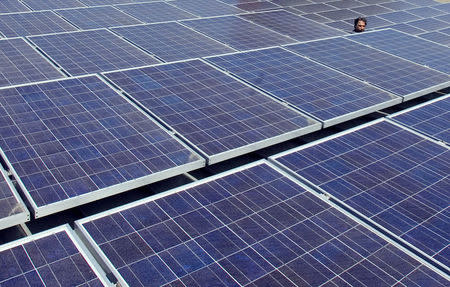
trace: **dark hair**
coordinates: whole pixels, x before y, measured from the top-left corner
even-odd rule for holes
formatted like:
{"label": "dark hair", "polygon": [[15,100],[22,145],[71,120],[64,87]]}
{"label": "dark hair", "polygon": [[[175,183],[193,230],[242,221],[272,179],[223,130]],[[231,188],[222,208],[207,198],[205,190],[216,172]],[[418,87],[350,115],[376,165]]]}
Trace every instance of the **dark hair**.
{"label": "dark hair", "polygon": [[355,19],[354,22],[354,27],[356,28],[357,25],[359,21],[363,21],[367,26],[367,19],[364,17],[359,17]]}

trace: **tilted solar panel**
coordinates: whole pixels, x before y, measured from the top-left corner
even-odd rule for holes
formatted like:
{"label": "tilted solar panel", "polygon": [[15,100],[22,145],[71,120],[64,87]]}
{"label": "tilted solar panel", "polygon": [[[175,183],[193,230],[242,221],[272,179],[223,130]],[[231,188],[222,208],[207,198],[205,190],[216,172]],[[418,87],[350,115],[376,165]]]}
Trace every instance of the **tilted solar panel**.
{"label": "tilted solar panel", "polygon": [[29,12],[5,14],[0,15],[0,32],[7,37],[25,36],[32,35],[36,35],[69,31],[73,31],[77,30],[76,28],[53,12],[51,11],[42,11],[40,12]]}
{"label": "tilted solar panel", "polygon": [[344,35],[345,33],[327,26],[302,17],[293,14],[286,11],[271,11],[269,12],[265,12],[239,15],[245,19],[251,21],[270,29],[293,38],[300,41],[304,41],[320,39],[335,36]]}
{"label": "tilted solar panel", "polygon": [[404,33],[390,29],[357,34],[347,37],[350,39],[370,46],[409,60],[429,67],[447,74],[450,74],[450,48],[443,45],[441,45]]}
{"label": "tilted solar panel", "polygon": [[440,140],[450,145],[450,95],[448,95],[443,98],[439,98],[435,100],[426,102],[421,105],[419,105],[390,116],[392,119],[402,124],[415,129],[438,140]]}
{"label": "tilted solar panel", "polygon": [[182,21],[181,23],[209,36],[238,50],[245,50],[276,46],[295,42],[294,40],[278,33],[276,33],[268,29],[234,16],[225,16],[227,17],[207,18],[196,20]]}
{"label": "tilted solar panel", "polygon": [[382,120],[318,141],[273,157],[275,161],[283,165],[305,180],[316,186],[321,191],[347,206],[397,238],[401,239],[428,258],[442,264],[442,268],[448,271],[450,267],[448,226],[450,172],[449,168],[450,154],[449,148],[403,128],[388,121]]}
{"label": "tilted solar panel", "polygon": [[390,286],[397,284],[429,284],[435,286],[445,286],[445,279],[371,231],[312,194],[303,186],[265,162],[258,162],[194,184],[178,188],[162,196],[147,199],[78,221],[76,225],[119,280],[120,285],[139,286],[280,286]]}
{"label": "tilted solar panel", "polygon": [[115,6],[116,8],[121,10],[146,23],[160,22],[167,21],[172,21],[184,19],[190,19],[198,17],[183,10],[164,2],[152,2],[148,3],[142,3],[119,5]]}
{"label": "tilted solar panel", "polygon": [[202,34],[185,27],[178,23],[172,22],[157,24],[132,26],[110,29],[114,32],[117,33],[136,45],[152,53],[164,61],[175,61],[202,57],[227,53],[235,51],[235,50]]}
{"label": "tilted solar panel", "polygon": [[111,286],[104,273],[91,257],[84,249],[75,235],[68,225],[55,228],[0,246],[0,284],[3,286]]}
{"label": "tilted solar panel", "polygon": [[29,9],[18,0],[2,0],[4,1],[0,1],[0,13],[6,13],[23,12],[30,11],[30,9]]}
{"label": "tilted solar panel", "polygon": [[5,116],[5,121],[1,128],[0,139],[0,147],[6,156],[7,162],[33,209],[36,217],[43,216],[147,184],[203,166],[205,162],[170,135],[146,115],[96,76],[88,76],[10,88],[0,89],[0,106]]}
{"label": "tilted solar panel", "polygon": [[77,0],[50,0],[52,1],[44,0],[22,0],[25,4],[29,6],[33,11],[46,10],[61,9],[68,8],[83,7],[86,6]]}
{"label": "tilted solar panel", "polygon": [[450,47],[450,36],[448,33],[444,33],[440,31],[433,31],[435,32],[430,32],[418,35],[417,36],[424,39],[443,45]]}
{"label": "tilted solar panel", "polygon": [[242,13],[245,11],[240,9],[239,9],[231,5],[228,5],[219,1],[213,0],[175,0],[170,2],[170,4],[196,15],[204,17],[224,15],[230,15]]}
{"label": "tilted solar panel", "polygon": [[374,87],[341,73],[280,48],[272,48],[263,50],[212,57],[207,60],[259,88],[293,105],[303,111],[314,116],[323,122],[325,127],[387,107],[402,102],[401,98]]}
{"label": "tilted solar panel", "polygon": [[159,61],[108,30],[104,29],[93,30],[69,33],[52,34],[39,36],[29,37],[29,39],[43,51],[55,62],[68,73],[73,76],[115,70],[123,68],[136,67],[158,63]]}
{"label": "tilted solar panel", "polygon": [[427,18],[425,19],[417,20],[406,23],[409,25],[428,32],[433,31],[435,31],[443,28],[450,27],[450,23],[448,21],[444,20],[440,20],[436,18]]}
{"label": "tilted solar panel", "polygon": [[21,38],[13,38],[9,39],[4,39],[0,40],[0,62],[3,66],[0,70],[0,87],[27,83],[51,79],[63,78],[64,74],[59,71],[47,60]]}
{"label": "tilted solar panel", "polygon": [[403,97],[407,100],[450,86],[450,78],[448,74],[442,73],[411,62],[387,53],[350,40],[345,38],[331,38],[333,39],[322,40],[287,46],[286,48],[336,69],[386,90],[394,93]]}
{"label": "tilted solar panel", "polygon": [[[16,225],[24,223],[30,219],[29,212],[26,208],[24,203],[17,192],[9,178],[6,172],[0,166],[0,230]],[[4,120],[2,116],[0,116],[0,123]],[[0,149],[0,154],[2,153]]]}
{"label": "tilted solar panel", "polygon": [[151,113],[155,115],[176,132],[205,154],[211,164],[253,151],[271,145],[320,129],[319,123],[280,103],[220,71],[200,60],[190,61],[108,73],[104,75]]}
{"label": "tilted solar panel", "polygon": [[141,22],[135,18],[111,6],[100,6],[98,7],[94,7],[74,9],[56,10],[55,12],[59,14],[75,25],[82,29],[87,29],[104,28],[116,26],[141,24]]}

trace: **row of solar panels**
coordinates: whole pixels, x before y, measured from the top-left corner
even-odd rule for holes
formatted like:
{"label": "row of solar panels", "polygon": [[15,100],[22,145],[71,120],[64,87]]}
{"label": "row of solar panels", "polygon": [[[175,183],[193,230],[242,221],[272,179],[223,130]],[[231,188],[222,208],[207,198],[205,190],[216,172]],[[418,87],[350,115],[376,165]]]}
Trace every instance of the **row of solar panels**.
{"label": "row of solar panels", "polygon": [[[398,284],[409,286],[447,286],[449,278],[448,250],[449,246],[448,225],[449,147],[389,120],[382,119],[286,152],[197,182],[80,220],[75,223],[77,236],[68,226],[47,231],[0,247],[0,283],[25,286],[56,283],[63,285],[108,286],[117,281],[123,286],[258,286],[390,286]],[[448,118],[449,95],[439,103],[435,102],[399,115],[393,119],[418,123],[427,121],[436,109],[443,109]]]}

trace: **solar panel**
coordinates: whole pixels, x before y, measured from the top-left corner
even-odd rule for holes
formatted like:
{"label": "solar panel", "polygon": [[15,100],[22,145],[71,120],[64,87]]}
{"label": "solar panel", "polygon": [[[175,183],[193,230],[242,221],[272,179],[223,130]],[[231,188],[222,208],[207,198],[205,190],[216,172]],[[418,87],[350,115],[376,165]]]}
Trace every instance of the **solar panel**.
{"label": "solar panel", "polygon": [[27,7],[17,0],[2,0],[4,1],[0,1],[0,13],[6,13],[23,12],[30,11]]}
{"label": "solar panel", "polygon": [[238,8],[247,11],[258,11],[262,10],[277,9],[281,7],[277,5],[267,1],[262,1],[260,2],[250,2],[234,5]]}
{"label": "solar panel", "polygon": [[311,1],[307,0],[272,0],[270,1],[280,6],[286,7],[290,6],[301,5],[313,3]]}
{"label": "solar panel", "polygon": [[430,259],[442,263],[444,269],[448,270],[449,262],[448,251],[450,240],[447,230],[449,205],[449,171],[450,149],[446,147],[417,134],[382,119],[369,124],[274,157],[275,160],[338,201],[344,204],[396,237],[405,241]]}
{"label": "solar panel", "polygon": [[444,3],[440,4],[433,6],[434,9],[437,9],[445,12],[450,13],[450,3]]}
{"label": "solar panel", "polygon": [[335,8],[325,3],[315,3],[313,4],[304,5],[292,6],[292,8],[293,8],[304,13],[314,13],[332,10],[335,10]]}
{"label": "solar panel", "polygon": [[[15,189],[6,172],[0,166],[0,230],[29,221],[29,212],[26,208],[24,203]],[[5,117],[1,115],[0,120],[1,124],[5,121]],[[0,155],[2,152],[0,148]]]}
{"label": "solar panel", "polygon": [[7,120],[2,126],[0,144],[7,158],[8,164],[34,210],[35,217],[40,217],[147,184],[203,166],[205,161],[199,159],[194,153],[176,140],[152,120],[96,76],[89,76],[58,81],[54,81],[0,90],[0,105]]}
{"label": "solar panel", "polygon": [[388,106],[400,103],[401,99],[377,88],[368,85],[353,78],[304,58],[280,48],[274,48],[250,52],[234,54],[209,58],[207,60],[231,73],[289,103],[324,122],[325,127],[359,116],[370,113]]}
{"label": "solar panel", "polygon": [[31,37],[28,38],[61,67],[71,75],[80,75],[114,70],[122,68],[135,67],[158,63],[158,61],[148,54],[132,45],[116,35],[105,29],[100,29],[78,32],[54,34]]}
{"label": "solar panel", "polygon": [[195,15],[206,17],[212,16],[227,15],[238,14],[244,12],[244,11],[230,5],[214,0],[176,0],[174,1],[170,1],[170,4],[187,11]]}
{"label": "solar panel", "polygon": [[346,33],[327,26],[293,14],[285,11],[271,11],[269,12],[257,13],[242,15],[240,17],[285,35],[287,35],[299,41],[305,41],[342,35]]}
{"label": "solar panel", "polygon": [[408,9],[407,12],[418,16],[424,18],[433,17],[445,14],[446,13],[440,10],[429,7],[419,7],[421,8]]}
{"label": "solar panel", "polygon": [[433,31],[435,32],[430,32],[418,35],[418,37],[443,45],[450,47],[450,35],[439,31]]}
{"label": "solar panel", "polygon": [[235,16],[225,16],[227,17],[209,18],[196,20],[182,21],[182,23],[194,29],[234,48],[238,50],[245,50],[276,46],[284,44],[293,43],[294,40],[265,28],[242,19]]}
{"label": "solar panel", "polygon": [[425,31],[435,31],[443,28],[450,27],[450,23],[449,23],[445,21],[439,20],[435,18],[425,18],[427,19],[423,19],[409,22],[407,24]]}
{"label": "solar panel", "polygon": [[331,22],[331,20],[325,17],[314,13],[309,13],[311,14],[302,14],[301,16],[308,19],[321,23],[327,23]]}
{"label": "solar panel", "polygon": [[[366,15],[364,16],[375,15],[390,12],[392,12],[392,10],[379,5],[369,5],[360,7],[352,8],[351,9],[351,10],[356,12],[360,15]],[[355,16],[352,18],[356,18]]]}
{"label": "solar panel", "polygon": [[252,165],[174,190],[161,197],[148,199],[78,221],[76,225],[119,280],[120,286],[259,286],[336,286],[391,286],[395,284],[418,284],[426,282],[434,286],[446,286],[447,280],[359,223],[344,215],[335,208],[310,193],[306,188],[265,162],[258,162]]}
{"label": "solar panel", "polygon": [[[377,28],[388,26],[393,24],[393,22],[384,19],[377,16],[368,16],[367,18],[366,16],[367,22],[366,31]],[[354,19],[350,19],[346,20],[346,22],[353,26],[354,24]],[[398,22],[399,21],[394,21],[394,22]]]}
{"label": "solar panel", "polygon": [[397,12],[393,12],[377,15],[380,17],[394,23],[400,23],[412,21],[420,19],[421,18],[417,16],[412,14],[405,11],[395,11]]}
{"label": "solar panel", "polygon": [[359,1],[355,0],[339,0],[337,1],[332,1],[326,2],[330,5],[334,6],[336,10],[336,8],[341,9],[347,8],[351,8],[358,7],[366,5],[365,4]]}
{"label": "solar panel", "polygon": [[55,11],[75,25],[83,29],[90,29],[112,27],[114,26],[131,25],[143,23],[136,19],[111,6],[101,6],[95,7],[73,9],[59,10]]}
{"label": "solar panel", "polygon": [[[88,6],[95,6],[106,5],[121,4],[125,4],[135,2],[144,2],[141,0],[79,0],[79,1]],[[149,2],[153,0],[145,0],[145,2]]]}
{"label": "solar panel", "polygon": [[256,0],[219,0],[222,2],[228,4],[237,4],[244,3],[253,2]]}
{"label": "solar panel", "polygon": [[401,23],[401,24],[388,25],[388,26],[382,28],[391,28],[396,30],[402,32],[412,35],[416,35],[425,33],[426,31],[423,30],[412,26],[405,23]]}
{"label": "solar panel", "polygon": [[208,158],[210,163],[221,161],[320,129],[319,123],[262,94],[209,65],[199,60],[190,61],[137,69],[106,73],[105,76],[138,102],[147,110],[155,115],[181,136],[204,153]]}
{"label": "solar panel", "polygon": [[73,231],[66,225],[37,234],[29,236],[13,242],[0,246],[0,281],[3,286],[110,286],[111,284],[100,270],[99,266],[94,262],[83,248]]}
{"label": "solar panel", "polygon": [[151,3],[130,4],[124,5],[118,5],[115,7],[121,10],[146,23],[158,22],[179,20],[184,19],[196,18],[197,16],[194,15],[164,2],[155,2]]}
{"label": "solar panel", "polygon": [[62,9],[66,8],[85,7],[82,3],[77,0],[54,0],[50,1],[46,0],[22,0],[25,4],[29,6],[33,10],[37,11],[39,10],[43,10]]}
{"label": "solar panel", "polygon": [[176,22],[166,23],[147,25],[131,26],[119,28],[113,28],[112,30],[136,45],[154,54],[164,61],[174,61],[207,56],[227,53],[235,51],[235,50],[220,43],[214,40],[177,23]]}
{"label": "solar panel", "polygon": [[400,11],[410,9],[417,7],[417,6],[411,3],[404,1],[394,1],[392,2],[380,3],[379,5],[390,9],[396,11]]}
{"label": "solar panel", "polygon": [[450,48],[445,46],[441,45],[403,33],[390,29],[367,33],[361,33],[357,35],[353,35],[348,38],[395,55],[429,67],[447,74],[450,74]]}
{"label": "solar panel", "polygon": [[348,9],[340,9],[338,10],[327,11],[323,12],[317,13],[319,15],[327,18],[334,21],[339,20],[351,19],[355,18],[355,12],[352,11]]}
{"label": "solar panel", "polygon": [[450,129],[449,125],[450,119],[450,95],[431,101],[426,102],[421,105],[415,106],[411,108],[392,115],[389,117],[402,124],[419,131],[438,140],[440,140],[450,145]]}
{"label": "solar panel", "polygon": [[49,33],[54,33],[68,31],[73,31],[77,30],[76,28],[51,11],[44,11],[40,12],[29,12],[5,14],[0,15],[0,32],[7,37],[25,36],[32,35],[37,35]]}
{"label": "solar panel", "polygon": [[44,80],[60,78],[64,77],[51,63],[44,58],[26,42],[21,38],[14,38],[12,39],[4,39],[0,40],[0,62],[2,63],[2,67],[0,71],[0,87]]}
{"label": "solar panel", "polygon": [[343,72],[401,96],[406,100],[426,94],[449,86],[449,75],[422,66],[392,55],[349,40],[345,38],[333,38],[331,39],[323,40],[287,46],[286,48],[311,58],[331,67],[339,70]]}

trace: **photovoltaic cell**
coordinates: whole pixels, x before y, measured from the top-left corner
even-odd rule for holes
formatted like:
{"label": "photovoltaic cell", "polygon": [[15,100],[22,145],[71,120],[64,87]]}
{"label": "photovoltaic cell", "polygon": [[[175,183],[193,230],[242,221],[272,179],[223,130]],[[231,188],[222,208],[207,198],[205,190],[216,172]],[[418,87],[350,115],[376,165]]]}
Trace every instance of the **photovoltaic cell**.
{"label": "photovoltaic cell", "polygon": [[300,0],[272,0],[270,1],[280,6],[286,7],[290,6],[299,5],[309,4],[318,1]]}
{"label": "photovoltaic cell", "polygon": [[2,67],[0,71],[0,87],[26,83],[51,79],[55,79],[64,77],[52,64],[40,55],[40,54],[21,38],[16,38],[12,39],[6,39],[0,40],[0,62],[2,63]]}
{"label": "photovoltaic cell", "polygon": [[406,10],[407,12],[418,16],[424,18],[433,17],[445,14],[446,13],[440,10],[429,7],[420,7],[418,8],[410,9]]}
{"label": "photovoltaic cell", "polygon": [[405,11],[395,11],[397,12],[392,12],[378,15],[378,17],[385,19],[394,23],[402,23],[417,20],[421,18],[413,14],[409,13]]}
{"label": "photovoltaic cell", "polygon": [[358,43],[345,38],[334,38],[323,40],[287,46],[286,48],[311,58],[331,67],[353,76],[391,92],[409,99],[423,95],[449,86],[449,81],[450,77],[446,74],[422,66],[381,51]]}
{"label": "photovoltaic cell", "polygon": [[334,7],[339,9],[348,8],[353,8],[358,7],[366,5],[365,4],[359,1],[355,0],[339,0],[337,1],[327,1],[328,4],[334,6]]}
{"label": "photovoltaic cell", "polygon": [[276,161],[284,165],[298,175],[379,225],[392,234],[402,239],[448,268],[449,258],[448,216],[449,208],[449,171],[450,149],[386,121],[379,121],[373,124],[301,148],[275,157]]}
{"label": "photovoltaic cell", "polygon": [[70,31],[78,30],[76,28],[51,11],[43,11],[41,12],[30,12],[6,14],[0,15],[0,32],[7,37],[25,36]]}
{"label": "photovoltaic cell", "polygon": [[[24,204],[5,171],[0,166],[0,230],[29,221],[29,213]],[[2,122],[4,117],[0,115],[0,122]]]}
{"label": "photovoltaic cell", "polygon": [[114,70],[124,68],[143,66],[158,63],[156,59],[116,35],[105,29],[78,32],[54,34],[31,37],[28,38],[41,49],[59,65],[71,75],[80,75]]}
{"label": "photovoltaic cell", "polygon": [[115,7],[123,11],[144,22],[149,23],[158,22],[179,20],[183,19],[198,18],[194,15],[164,2],[155,2],[151,3],[145,3],[122,5],[118,5]]}
{"label": "photovoltaic cell", "polygon": [[396,11],[401,11],[414,8],[417,8],[417,6],[411,3],[404,1],[391,1],[393,2],[380,3],[379,5],[390,9]]}
{"label": "photovoltaic cell", "polygon": [[173,22],[169,23],[165,23],[149,25],[132,26],[120,28],[113,28],[112,30],[127,39],[134,44],[154,54],[165,61],[173,61],[196,58],[227,53],[235,51],[235,50],[216,41],[177,23]]}
{"label": "photovoltaic cell", "polygon": [[395,55],[412,61],[429,67],[447,74],[450,74],[450,48],[443,45],[440,45],[423,39],[397,31],[390,29],[366,33],[361,33],[357,35],[353,35],[348,38]]}
{"label": "photovoltaic cell", "polygon": [[[366,15],[364,16],[375,15],[390,12],[392,12],[392,10],[381,6],[379,5],[368,5],[366,6],[359,7],[353,8],[351,8],[351,10],[357,12],[357,15]],[[357,17],[352,17],[355,18]]]}
{"label": "photovoltaic cell", "polygon": [[182,23],[190,27],[219,41],[229,45],[238,50],[245,50],[276,46],[295,42],[294,40],[265,28],[234,16],[227,16],[225,17],[200,19],[198,20],[182,21]]}
{"label": "photovoltaic cell", "polygon": [[83,29],[87,29],[104,28],[116,26],[129,25],[140,24],[141,22],[134,18],[111,6],[101,6],[97,7],[93,7],[76,9],[59,10],[55,11],[75,25]]}
{"label": "photovoltaic cell", "polygon": [[233,74],[310,114],[324,122],[328,126],[381,108],[401,102],[401,98],[392,95],[382,90],[366,84],[346,75],[333,70],[280,48],[275,48],[249,52],[214,57],[207,60]]}
{"label": "photovoltaic cell", "polygon": [[436,43],[450,47],[450,36],[448,33],[444,33],[439,31],[433,31],[435,32],[430,32],[418,35],[417,36],[424,39],[435,42]]}
{"label": "photovoltaic cell", "polygon": [[319,15],[335,21],[338,20],[342,20],[355,18],[355,12],[352,11],[348,9],[341,9],[337,10],[328,11],[317,13]]}
{"label": "photovoltaic cell", "polygon": [[[142,0],[79,0],[79,1],[88,6],[97,6],[104,5],[123,4],[135,2],[142,2]],[[147,1],[147,0],[144,2],[149,2],[153,0],[151,0]]]}
{"label": "photovoltaic cell", "polygon": [[44,0],[22,0],[25,4],[29,6],[32,10],[36,11],[40,10],[44,10],[61,9],[68,8],[85,7],[82,3],[77,0],[54,0],[50,1]]}
{"label": "photovoltaic cell", "polygon": [[314,40],[324,38],[346,34],[344,32],[331,28],[327,26],[310,20],[285,11],[272,11],[270,12],[257,13],[242,15],[239,16],[243,18],[285,35],[287,35],[297,40],[302,41]]}
{"label": "photovoltaic cell", "polygon": [[241,10],[231,5],[226,4],[215,0],[176,0],[174,1],[170,1],[170,4],[196,15],[204,17],[224,15],[230,15],[242,13],[245,11]]}
{"label": "photovoltaic cell", "polygon": [[260,2],[251,2],[243,3],[235,5],[238,8],[247,11],[258,11],[262,10],[277,9],[281,7],[268,1],[262,1]]}
{"label": "photovoltaic cell", "polygon": [[314,13],[326,11],[334,10],[335,8],[325,3],[316,3],[312,4],[304,5],[293,6],[292,8],[304,13]]}
{"label": "photovoltaic cell", "polygon": [[407,24],[425,31],[435,31],[443,28],[450,27],[450,23],[446,21],[439,20],[435,18],[425,18],[427,19],[423,19],[409,22]]}
{"label": "photovoltaic cell", "polygon": [[401,23],[401,24],[388,25],[388,26],[382,28],[392,28],[398,31],[406,33],[412,35],[416,35],[425,33],[427,32],[423,30],[412,26],[405,23]]}
{"label": "photovoltaic cell", "polygon": [[22,189],[31,203],[37,217],[46,215],[136,187],[202,166],[203,161],[172,137],[148,117],[97,77],[91,76],[4,89],[0,89],[0,107],[3,117],[0,135],[0,145]]}
{"label": "photovoltaic cell", "polygon": [[17,0],[2,0],[4,1],[0,1],[0,13],[6,13],[23,12],[30,11],[27,7]]}
{"label": "photovoltaic cell", "polygon": [[445,98],[439,98],[435,101],[425,103],[392,116],[393,119],[407,126],[415,129],[438,140],[441,140],[448,144],[450,143],[450,128],[449,124],[450,120],[450,96],[446,96]]}
{"label": "photovoltaic cell", "polygon": [[319,128],[319,124],[262,94],[209,65],[199,60],[108,73],[104,75],[122,89],[149,111],[155,115],[208,156],[211,163],[223,160],[292,138]]}
{"label": "photovoltaic cell", "polygon": [[395,284],[418,284],[426,282],[434,286],[445,286],[446,280],[391,244],[313,195],[302,187],[267,164],[259,163],[174,191],[162,198],[146,200],[76,222],[76,224],[119,279],[120,285],[141,286],[284,286],[336,286],[391,286]]}
{"label": "photovoltaic cell", "polygon": [[68,226],[65,226],[56,228],[34,235],[0,246],[0,284],[3,286],[110,286],[110,283],[99,273],[98,268],[90,259],[77,241]]}

